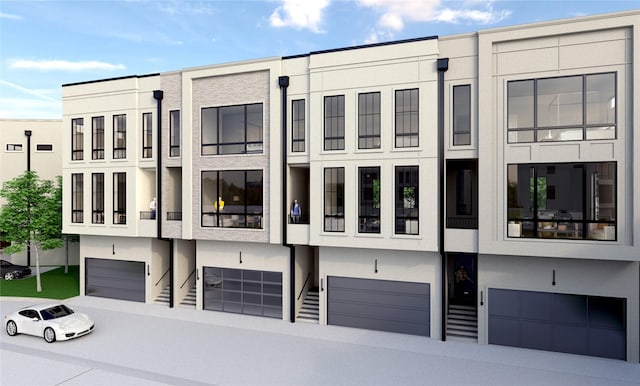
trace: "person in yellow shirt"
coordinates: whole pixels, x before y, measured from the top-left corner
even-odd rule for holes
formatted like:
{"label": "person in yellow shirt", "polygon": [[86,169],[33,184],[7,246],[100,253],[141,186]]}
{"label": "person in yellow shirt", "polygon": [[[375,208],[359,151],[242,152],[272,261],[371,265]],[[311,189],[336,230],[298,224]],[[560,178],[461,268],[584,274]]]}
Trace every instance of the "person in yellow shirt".
{"label": "person in yellow shirt", "polygon": [[218,200],[214,202],[214,209],[217,210],[223,210],[224,208],[225,203],[220,196],[219,198],[218,196]]}

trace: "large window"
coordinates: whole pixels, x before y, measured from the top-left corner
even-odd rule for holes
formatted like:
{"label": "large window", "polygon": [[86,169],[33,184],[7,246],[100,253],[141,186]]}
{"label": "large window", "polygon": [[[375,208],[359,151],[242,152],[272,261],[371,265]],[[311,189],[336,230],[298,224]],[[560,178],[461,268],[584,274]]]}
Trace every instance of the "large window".
{"label": "large window", "polygon": [[170,157],[177,157],[181,155],[181,123],[180,110],[173,110],[169,112],[170,124],[169,131],[170,139],[169,137],[170,153]]}
{"label": "large window", "polygon": [[324,227],[324,231],[329,232],[344,232],[345,228],[344,217],[344,168],[339,167],[335,168],[325,168],[324,171]]}
{"label": "large window", "polygon": [[358,94],[358,149],[376,149],[380,148],[380,130],[381,126],[380,117],[380,92],[374,92],[370,93]]}
{"label": "large window", "polygon": [[97,160],[104,159],[104,119],[103,115],[98,117],[92,117],[92,159]]}
{"label": "large window", "polygon": [[113,224],[126,224],[126,173],[113,173]]}
{"label": "large window", "polygon": [[263,152],[263,107],[262,103],[253,104],[206,108],[202,109],[202,155],[259,153]]}
{"label": "large window", "polygon": [[83,126],[83,118],[77,118],[71,120],[72,138],[72,160],[83,160],[84,137]]}
{"label": "large window", "polygon": [[616,73],[611,73],[596,74],[525,80],[510,81],[507,88],[508,96],[508,139],[509,143],[584,140],[611,139],[616,138]]}
{"label": "large window", "polygon": [[359,167],[359,208],[358,212],[359,218],[359,233],[380,233],[380,167]]}
{"label": "large window", "polygon": [[337,96],[327,96],[324,100],[324,150],[345,150],[345,102],[344,95],[339,95]]}
{"label": "large window", "polygon": [[305,100],[292,100],[292,152],[305,152]]}
{"label": "large window", "polygon": [[119,115],[113,115],[113,159],[122,159],[126,158],[126,115],[123,114]]}
{"label": "large window", "polygon": [[447,228],[472,229],[477,229],[478,225],[478,191],[477,160],[465,159],[457,159],[455,160],[447,160],[446,169],[446,224]]}
{"label": "large window", "polygon": [[83,223],[83,174],[71,174],[72,189],[71,193],[72,203],[72,214],[71,223]]}
{"label": "large window", "polygon": [[152,131],[153,127],[152,120],[152,113],[142,113],[142,158],[152,158],[153,154],[153,140]]}
{"label": "large window", "polygon": [[248,228],[262,228],[263,212],[263,170],[230,170],[228,171],[208,171],[202,172],[202,204],[202,216],[201,221],[203,227]]}
{"label": "large window", "polygon": [[406,90],[397,90],[395,93],[395,146],[398,148],[411,147],[415,147],[419,146],[419,96],[418,89],[410,89]]}
{"label": "large window", "polygon": [[460,85],[453,87],[453,146],[467,145],[471,144],[471,85]]}
{"label": "large window", "polygon": [[514,237],[586,239],[599,240],[616,240],[616,166],[615,162],[595,163],[529,164],[518,164],[508,165],[508,237]]}
{"label": "large window", "polygon": [[419,166],[397,166],[395,169],[395,234],[419,234]]}
{"label": "large window", "polygon": [[92,223],[97,224],[104,224],[104,173],[92,173]]}

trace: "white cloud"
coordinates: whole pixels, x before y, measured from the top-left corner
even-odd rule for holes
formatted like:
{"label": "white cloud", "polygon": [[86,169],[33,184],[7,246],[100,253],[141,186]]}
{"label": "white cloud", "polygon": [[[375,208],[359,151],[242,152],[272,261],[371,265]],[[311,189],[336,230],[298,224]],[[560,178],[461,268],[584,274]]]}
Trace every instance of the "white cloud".
{"label": "white cloud", "polygon": [[98,61],[77,61],[75,62],[63,60],[36,60],[14,59],[9,61],[9,67],[13,69],[30,69],[44,71],[75,71],[98,70],[123,70],[127,68],[122,64],[114,64]]}
{"label": "white cloud", "polygon": [[152,1],[158,10],[171,16],[186,15],[212,15],[218,12],[216,7],[212,6],[211,2],[201,1],[166,0],[164,1]]}
{"label": "white cloud", "polygon": [[316,33],[322,32],[320,27],[323,17],[323,13],[329,4],[329,0],[282,0],[282,5],[276,8],[270,17],[271,25],[275,27],[292,27],[298,29],[308,29]]}
{"label": "white cloud", "polygon": [[509,16],[510,10],[493,10],[492,1],[486,1],[468,0],[462,3],[462,8],[443,7],[443,2],[439,0],[356,0],[359,5],[377,10],[381,14],[377,24],[384,29],[396,31],[402,30],[407,22],[438,22],[457,23],[465,21],[481,24],[488,24],[497,22]]}
{"label": "white cloud", "polygon": [[46,101],[53,102],[59,102],[60,100],[59,98],[55,98],[48,95],[49,94],[57,94],[57,92],[53,90],[44,90],[30,89],[8,81],[0,79],[0,86],[5,86],[21,92],[29,95],[34,96]]}
{"label": "white cloud", "polygon": [[0,98],[0,118],[11,119],[60,119],[62,116],[62,101],[44,101],[39,99],[27,98]]}
{"label": "white cloud", "polygon": [[23,17],[18,15],[11,14],[0,12],[0,19],[4,19],[19,20],[23,20]]}

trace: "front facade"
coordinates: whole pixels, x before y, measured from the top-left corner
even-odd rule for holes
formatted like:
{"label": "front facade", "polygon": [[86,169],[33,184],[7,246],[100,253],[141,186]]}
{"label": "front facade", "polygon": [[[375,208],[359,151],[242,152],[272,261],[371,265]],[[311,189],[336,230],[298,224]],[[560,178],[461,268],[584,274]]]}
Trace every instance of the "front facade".
{"label": "front facade", "polygon": [[637,226],[640,184],[634,177],[640,166],[634,155],[640,144],[632,129],[640,114],[634,106],[638,88],[638,11],[483,31],[474,34],[423,38],[148,75],[64,85],[64,231],[80,234],[81,294],[194,307],[198,309],[413,334],[444,340],[462,340],[639,361],[640,230]]}

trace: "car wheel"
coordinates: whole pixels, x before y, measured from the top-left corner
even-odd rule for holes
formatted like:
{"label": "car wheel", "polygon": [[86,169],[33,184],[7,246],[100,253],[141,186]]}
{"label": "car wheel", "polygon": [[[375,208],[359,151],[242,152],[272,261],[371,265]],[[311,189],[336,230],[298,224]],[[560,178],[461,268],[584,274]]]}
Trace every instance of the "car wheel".
{"label": "car wheel", "polygon": [[47,327],[44,331],[44,339],[47,343],[51,343],[55,342],[56,338],[56,336],[55,332],[51,327]]}
{"label": "car wheel", "polygon": [[12,280],[16,277],[15,276],[13,272],[7,272],[6,274],[5,272],[4,279],[7,280]]}
{"label": "car wheel", "polygon": [[17,335],[18,331],[17,332],[17,327],[16,323],[12,320],[7,321],[6,330],[9,336],[13,336]]}

